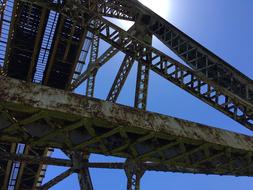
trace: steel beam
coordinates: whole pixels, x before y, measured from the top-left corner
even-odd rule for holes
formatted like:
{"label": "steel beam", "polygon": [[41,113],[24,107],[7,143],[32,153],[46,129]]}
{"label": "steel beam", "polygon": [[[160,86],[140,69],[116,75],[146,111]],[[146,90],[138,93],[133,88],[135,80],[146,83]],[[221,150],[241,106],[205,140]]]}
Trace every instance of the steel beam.
{"label": "steel beam", "polygon": [[[151,56],[152,58],[151,52],[149,55],[148,53],[144,59],[146,59],[146,60],[145,64],[142,60],[140,61],[138,60],[137,78],[136,83],[135,96],[134,107],[141,109],[146,110],[147,105],[148,87],[149,79],[149,75],[151,64]],[[152,35],[148,35],[146,32],[146,26],[144,25],[137,25],[137,33],[136,38],[137,38],[147,43],[147,45],[152,45]],[[144,49],[140,49],[140,52],[144,51],[142,50]]]}
{"label": "steel beam", "polygon": [[127,178],[127,190],[140,190],[140,184],[141,178],[145,172],[141,166],[142,166],[141,162],[136,161],[132,160],[127,160],[126,162],[125,171]]}
{"label": "steel beam", "polygon": [[[228,116],[233,119],[250,129],[253,129],[253,105],[249,104],[248,102],[233,94],[228,90],[216,85],[214,82],[190,69],[179,62],[164,54],[156,49],[151,47],[137,39],[115,25],[104,19],[100,17],[100,25],[98,28],[100,31],[100,37],[112,45],[135,59],[141,61],[143,64],[147,64],[147,59],[148,55],[152,55],[151,60],[151,64],[150,69],[181,88],[227,115]],[[118,38],[114,40],[113,36],[118,36]]]}
{"label": "steel beam", "polygon": [[[81,71],[81,68],[77,66],[79,65],[77,64],[80,64],[80,59],[79,61],[80,56],[84,51],[85,53],[86,55],[84,56],[84,60],[81,61],[84,61],[83,66],[85,63],[85,59],[87,54],[86,53],[88,52],[85,52],[89,48],[90,44],[89,46],[89,40],[91,40],[86,38],[86,37],[88,33],[87,30],[82,34],[81,42],[79,46],[76,58],[74,62],[74,66],[73,64],[72,69],[68,80],[68,84],[66,88],[67,89],[69,89],[72,81],[72,78],[73,80],[75,76],[74,75],[77,68],[80,68]],[[83,48],[85,49],[84,50],[82,49],[84,44],[85,43],[87,42],[88,44],[88,46]],[[84,48],[88,48],[86,49]]]}
{"label": "steel beam", "polygon": [[[109,0],[105,1],[96,1],[95,4],[96,5],[94,8],[94,1],[90,2],[86,2],[87,8],[94,13],[99,14],[97,15],[104,16],[114,18],[131,21],[134,21],[135,19],[130,13],[131,9],[128,3],[124,2],[120,0]],[[61,10],[63,6],[63,3],[59,1],[56,3],[45,2],[44,0],[21,0],[21,1],[35,4],[52,10],[57,11]],[[75,9],[77,16],[79,11],[81,13],[83,12],[78,9],[75,8],[80,8],[84,6],[77,1],[75,2],[71,1],[69,2],[65,1],[68,2],[64,5],[69,9]]]}
{"label": "steel beam", "polygon": [[150,33],[154,35],[159,39],[176,54],[188,64],[192,68],[198,73],[204,76],[223,88],[231,92],[233,95],[238,96],[252,105],[253,103],[253,84],[252,80],[233,67],[209,50],[184,33],[167,21],[158,15],[148,8],[144,6],[139,2],[135,0],[130,0],[129,4],[125,0],[122,0],[122,4],[124,5],[124,9],[128,10],[128,14],[135,18],[135,21],[141,21],[141,23],[146,25]]}
{"label": "steel beam", "polygon": [[134,62],[134,60],[126,55],[117,74],[115,79],[113,83],[109,93],[107,97],[107,101],[114,102],[114,103],[116,102],[119,95],[124,85],[128,75],[129,74]]}
{"label": "steel beam", "polygon": [[73,90],[75,89],[81,84],[88,79],[89,76],[94,72],[101,67],[115,55],[119,52],[116,48],[112,47],[110,47],[98,58],[96,62],[89,67],[88,67],[86,71],[85,71],[79,76],[78,77],[71,85],[70,89]]}
{"label": "steel beam", "polygon": [[[63,94],[62,91],[47,87],[27,83],[4,77],[0,77],[0,94],[1,116],[0,137],[1,141],[19,143],[27,143],[31,145],[36,144],[40,146],[62,148],[66,150],[86,150],[89,152],[129,158],[140,158],[141,162],[151,161],[158,164],[169,163],[171,166],[185,168],[193,168],[195,173],[204,171],[210,174],[237,175],[249,176],[253,175],[253,169],[250,164],[253,162],[249,157],[253,151],[253,141],[252,137],[202,125],[200,124],[158,114],[147,112],[94,99],[91,99],[67,92]],[[9,126],[4,123],[13,122],[3,115],[7,109],[11,114],[15,109],[15,114],[22,114],[23,120],[18,120],[18,130],[7,131]],[[47,118],[51,120],[54,125],[49,126],[42,121]],[[37,114],[39,110],[43,110],[44,114],[39,117],[30,117]],[[151,133],[154,133],[154,137],[150,139],[146,136]],[[231,162],[230,166],[225,165],[232,160],[236,160],[236,162]],[[144,141],[135,141],[139,138],[147,139]],[[216,155],[223,153],[223,157],[215,157]],[[229,150],[231,154],[225,154]],[[155,151],[151,155],[149,151]],[[205,145],[203,149],[199,146]],[[197,161],[201,163],[196,165]],[[248,166],[247,170],[243,169]],[[30,122],[28,118],[32,119]]]}
{"label": "steel beam", "polygon": [[[88,67],[88,69],[94,64],[95,64],[98,58],[99,49],[100,39],[98,35],[97,36],[98,31],[96,31],[93,35],[92,43],[91,44],[90,59]],[[86,96],[93,97],[94,95],[95,84],[96,76],[98,69],[97,69],[93,71],[92,72],[89,76],[88,75],[86,90]],[[97,24],[95,20],[93,24],[95,28],[96,24]]]}
{"label": "steel beam", "polygon": [[[140,59],[145,63],[145,56],[150,53],[152,54],[152,62],[151,69],[155,72],[198,98],[222,112],[251,130],[253,130],[253,104],[248,101],[251,96],[252,98],[251,91],[252,81],[245,76],[242,75],[236,70],[226,66],[227,64],[223,62],[221,63],[218,61],[216,65],[220,68],[220,65],[226,65],[223,67],[236,77],[235,81],[239,82],[240,86],[240,89],[246,89],[246,99],[233,91],[231,91],[229,86],[227,88],[216,80],[211,79],[200,72],[194,71],[183,65],[166,55],[145,44],[131,36],[130,34],[102,18],[100,18],[101,24],[96,30],[100,29],[100,37],[104,40],[120,50],[138,60]],[[137,20],[144,24],[145,22],[150,23],[150,15],[148,15]],[[87,11],[87,13],[93,15],[89,13],[89,9],[83,5],[81,11]],[[143,51],[142,53],[136,54],[136,49],[142,47]],[[63,14],[71,15],[71,11],[67,11]],[[221,75],[224,69],[222,68],[218,71]],[[72,19],[79,19],[72,15]],[[133,1],[134,6],[138,1]],[[92,32],[95,29],[89,28]],[[143,13],[142,9],[136,9],[141,11]],[[139,6],[144,7],[140,3]],[[160,33],[166,34],[166,32],[162,32]],[[136,10],[133,5],[133,10]],[[146,7],[145,10],[149,10]],[[135,48],[132,48],[134,44]],[[224,76],[228,76],[225,73]],[[155,18],[157,18],[156,14]]]}
{"label": "steel beam", "polygon": [[71,168],[69,169],[57,176],[53,179],[48,182],[40,187],[37,188],[37,190],[47,190],[63,180],[69,176],[73,173],[73,169]]}
{"label": "steel beam", "polygon": [[84,154],[84,152],[76,152],[74,151],[71,155],[72,160],[73,164],[73,168],[78,174],[78,176],[80,187],[81,190],[93,190],[93,186],[89,170],[88,166],[89,162],[88,160],[90,155]]}
{"label": "steel beam", "polygon": [[[73,165],[72,161],[67,159],[63,159],[47,157],[34,156],[18,154],[10,153],[5,153],[7,152],[3,153],[0,153],[0,159],[2,160],[16,162],[35,164],[38,163],[55,166],[68,167],[72,167]],[[208,170],[202,170],[202,171],[190,168],[180,167],[163,164],[159,164],[150,162],[145,162],[147,163],[140,163],[139,166],[141,168],[145,171],[154,171],[171,172],[192,173],[197,173],[208,174]],[[88,165],[89,168],[104,169],[112,169],[123,170],[127,167],[127,163],[113,162],[112,163],[106,162],[89,162]],[[224,156],[220,154],[216,156]]]}
{"label": "steel beam", "polygon": [[[121,8],[126,10],[131,16],[145,25],[148,26],[149,32],[155,35],[188,64],[199,74],[205,77],[213,82],[220,87],[225,89],[230,92],[233,96],[237,96],[244,100],[252,105],[253,101],[252,94],[253,96],[253,83],[251,79],[244,75],[210,51],[205,48],[171,24],[137,1],[135,0],[131,0],[129,4],[123,0],[119,2],[122,4]],[[79,9],[74,11],[80,11],[81,14],[84,11],[91,11],[84,4],[80,4]],[[42,2],[38,0],[30,1],[31,2],[36,2],[39,4]],[[114,5],[118,3],[118,1],[114,1]]]}
{"label": "steel beam", "polygon": [[[71,85],[71,88],[69,89],[73,90],[75,89],[86,80],[87,80],[90,75],[101,67],[107,62],[120,51],[116,48],[112,46],[111,46],[98,58],[97,58],[96,62],[91,65],[87,69],[87,70],[80,75]],[[129,33],[133,33],[134,31],[135,25],[133,25],[128,31]],[[117,38],[117,36],[113,36],[116,38]],[[95,30],[94,32],[96,32]]]}
{"label": "steel beam", "polygon": [[[0,177],[2,178],[1,182],[2,181],[0,185],[1,185],[3,189],[7,189],[9,184],[9,181],[11,174],[13,161],[11,160],[5,160],[7,161],[6,163],[4,162],[3,164],[6,164],[1,166],[4,170],[4,172],[3,170],[4,176]],[[4,148],[4,152],[9,151],[12,153],[15,153],[16,148],[17,144],[15,143],[11,143],[6,145],[5,145],[2,147],[1,148],[5,147]],[[8,149],[5,148],[8,147]]]}
{"label": "steel beam", "polygon": [[136,85],[135,98],[134,107],[141,109],[146,110],[147,104],[148,86],[149,79],[150,65],[150,61],[146,61],[148,62],[145,64],[141,62],[139,62],[138,67]]}
{"label": "steel beam", "polygon": [[187,63],[190,67],[194,69],[197,73],[202,75],[214,82],[218,85],[232,93],[234,96],[238,96],[252,105],[253,105],[253,84],[252,80],[233,67],[209,50],[184,33],[148,8],[144,6],[139,2],[135,0],[130,0],[129,5],[133,5],[129,8],[133,10],[130,12],[131,16],[136,16],[136,13],[139,13],[139,18],[135,18],[146,25],[150,33],[154,35],[159,39],[176,54]]}

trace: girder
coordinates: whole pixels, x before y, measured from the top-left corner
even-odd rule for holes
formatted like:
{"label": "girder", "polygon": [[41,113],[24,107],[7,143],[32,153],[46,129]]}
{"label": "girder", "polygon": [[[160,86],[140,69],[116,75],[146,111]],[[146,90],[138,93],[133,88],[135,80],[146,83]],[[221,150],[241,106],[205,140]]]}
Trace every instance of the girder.
{"label": "girder", "polygon": [[192,68],[198,73],[211,80],[223,88],[227,89],[229,91],[233,94],[239,97],[253,105],[253,81],[249,78],[207,49],[185,34],[163,19],[162,19],[157,16],[154,19],[153,15],[147,15],[151,20],[149,23],[149,31],[151,32],[183,60]]}
{"label": "girder", "polygon": [[149,78],[151,55],[147,55],[146,61],[147,61],[144,65],[144,63],[140,61],[138,64],[137,77],[136,84],[135,99],[134,106],[137,108],[141,109],[146,110],[147,104],[148,86]]}
{"label": "girder", "polygon": [[[149,32],[156,36],[160,40],[168,47],[177,55],[182,59],[193,69],[198,73],[211,80],[221,87],[226,89],[236,96],[238,96],[252,105],[253,103],[253,81],[249,78],[233,67],[209,50],[184,33],[148,8],[144,6],[139,2],[135,0],[130,0],[128,4],[125,8],[129,10],[130,15],[143,24],[147,26]],[[122,0],[122,3],[126,1]]]}
{"label": "girder", "polygon": [[93,186],[89,170],[88,165],[89,161],[89,155],[88,155],[83,152],[73,152],[72,154],[73,168],[77,173],[78,171],[78,176],[80,187],[81,190],[93,190]]}
{"label": "girder", "polygon": [[[0,173],[0,184],[1,188],[6,189],[8,189],[7,188],[9,184],[9,180],[11,175],[12,165],[12,161],[10,160],[2,160],[1,158],[1,162],[0,167],[1,168]],[[5,152],[15,153],[16,145],[16,143],[2,143],[0,144],[1,152],[7,153]]]}
{"label": "girder", "polygon": [[98,13],[104,16],[108,16],[109,17],[121,19],[125,20],[134,21],[134,16],[131,16],[130,12],[131,10],[128,4],[119,0],[107,0],[105,1],[99,1],[97,4],[97,9]]}
{"label": "girder", "polygon": [[[1,126],[1,133],[0,137],[1,141],[17,143],[21,143],[25,142],[34,146],[63,148],[66,150],[86,150],[91,153],[96,153],[137,159],[143,162],[147,161],[151,161],[158,164],[162,164],[166,163],[170,166],[194,169],[194,173],[204,171],[209,174],[236,175],[249,176],[253,175],[252,170],[252,145],[253,141],[252,137],[234,133],[175,118],[153,113],[147,112],[94,99],[91,99],[67,92],[63,94],[61,90],[31,84],[4,77],[0,78]],[[18,125],[15,129],[11,129],[10,120],[3,115],[7,110],[18,118]],[[50,120],[54,125],[50,126],[45,123],[45,119]],[[14,88],[6,88],[11,85]]]}
{"label": "girder", "polygon": [[[155,72],[171,82],[195,96],[208,104],[212,106],[243,125],[248,128],[252,130],[253,128],[253,107],[251,103],[230,91],[230,90],[223,87],[219,85],[215,82],[204,76],[198,72],[192,70],[180,63],[166,55],[142,42],[120,28],[106,20],[100,17],[95,18],[100,19],[100,23],[98,28],[94,29],[88,26],[89,31],[99,30],[100,32],[99,36],[104,40],[109,43],[116,48],[131,56],[135,59],[144,63],[147,62],[146,57],[151,53],[151,64],[150,68]],[[85,6],[81,7],[85,10]],[[77,19],[74,16],[73,19]]]}
{"label": "girder", "polygon": [[43,186],[36,188],[39,190],[47,190],[55,185],[69,176],[73,173],[73,169],[71,168],[69,169],[68,169],[64,172],[60,174],[53,179],[48,182],[47,183],[42,185]]}
{"label": "girder", "polygon": [[[130,35],[121,29],[109,22],[102,18],[99,28],[101,38],[120,50],[136,59],[140,59],[144,56],[151,51],[152,57],[152,62],[156,62],[151,64],[151,69],[160,75],[164,77],[172,82],[215,108],[219,110],[248,128],[252,130],[253,121],[252,120],[253,107],[251,103],[246,99],[240,96],[239,96],[228,88],[224,88],[224,86],[220,85],[217,81],[209,78],[205,76],[200,72],[194,71],[174,60],[162,53],[141,42]],[[135,48],[129,48],[133,43],[135,47],[140,49],[139,45],[141,44],[141,47],[146,47],[143,50],[143,56],[140,52],[138,56],[133,50]],[[234,75],[240,78],[243,77],[235,69]],[[144,17],[145,18],[140,19],[140,23],[144,21],[148,18]],[[246,80],[244,76],[242,80],[242,82]],[[145,12],[149,9],[145,8]],[[92,31],[92,27],[88,29]],[[158,18],[157,14],[155,18]],[[74,19],[76,17],[71,17]]]}
{"label": "girder", "polygon": [[[93,35],[91,32],[87,32],[87,35],[84,42],[83,47],[80,53],[79,59],[77,64],[75,70],[72,81],[70,82],[76,81],[81,74],[85,64],[86,64],[86,60],[89,50],[90,49]],[[70,88],[69,86],[68,89]]]}
{"label": "girder", "polygon": [[107,101],[113,102],[115,103],[124,85],[128,75],[133,65],[134,61],[131,57],[125,56],[120,68],[113,83],[113,84],[107,97]]}
{"label": "girder", "polygon": [[43,0],[21,0],[21,1],[30,3],[34,3],[40,6],[51,9],[52,10],[57,11],[61,10],[64,6],[68,7],[68,9],[70,9],[75,10],[72,12],[77,12],[72,14],[78,14],[76,13],[81,11],[78,9],[84,5],[84,4],[94,13],[103,16],[120,19],[124,20],[133,21],[135,20],[135,16],[130,16],[133,14],[130,14],[131,10],[131,6],[127,3],[120,0],[99,0],[93,1],[95,0],[89,1],[91,0],[85,1],[75,1],[75,2],[68,0],[70,1],[64,1],[62,2],[58,1],[57,3],[53,2],[46,2]]}
{"label": "girder", "polygon": [[[124,53],[125,57],[106,100],[115,103],[134,62],[138,62],[136,86],[135,107],[146,110],[149,72],[151,70],[250,129],[253,130],[253,81],[184,33],[135,0],[76,0],[54,1],[32,0],[5,0],[0,2],[0,46],[4,49],[0,55],[0,143],[0,187],[6,190],[8,186],[17,189],[47,189],[75,172],[78,174],[81,189],[93,190],[88,167],[99,168],[125,169],[128,181],[128,189],[139,189],[140,179],[145,171],[173,171],[177,172],[245,176],[253,176],[252,137],[247,136],[205,126],[200,124],[104,102],[45,87],[30,84],[3,77],[7,76],[31,82],[42,83],[46,85],[64,90],[73,90],[87,79],[87,96],[93,97],[97,70],[120,51]],[[49,158],[49,147],[56,147],[68,152],[74,151],[77,155],[85,149],[88,153],[95,153],[128,158],[125,163],[89,163],[87,158],[73,162],[73,157],[69,160]],[[187,67],[152,47],[151,40],[153,34],[191,67]],[[41,186],[47,164],[70,167],[67,171]],[[104,18],[104,16],[132,21],[136,23],[126,32]],[[112,45],[102,56],[98,57],[99,38]],[[91,48],[90,63],[86,71],[82,72],[90,44]],[[24,143],[24,151],[18,155],[18,143]],[[5,10],[5,6],[13,7]],[[46,28],[49,23],[51,29]]]}
{"label": "girder", "polygon": [[[120,51],[116,48],[112,46],[111,46],[100,56],[97,59],[93,64],[89,66],[87,70],[82,73],[71,85],[71,88],[72,90],[77,88],[81,83],[85,81],[88,77],[90,75],[101,67],[107,62]],[[133,33],[135,30],[135,25],[133,25],[128,31],[129,33]]]}
{"label": "girder", "polygon": [[[70,160],[66,159],[53,158],[49,157],[33,156],[18,154],[13,154],[5,152],[4,154],[0,154],[0,156],[1,160],[12,161],[27,163],[40,163],[53,166],[72,167],[74,163]],[[138,163],[138,167],[139,167],[145,171],[154,171],[171,172],[192,173],[197,173],[208,174],[208,171],[204,170],[198,170],[190,168],[173,166],[171,165],[159,164],[151,162],[148,162],[144,163]],[[127,163],[115,162],[90,162],[88,163],[87,163],[89,168],[111,169],[116,169],[125,170],[128,165]]]}
{"label": "girder", "polygon": [[[8,23],[5,23],[4,29],[5,27],[4,35],[9,32],[9,37],[7,43],[4,66],[7,75],[17,78],[29,81],[32,81],[33,78],[37,69],[36,67],[39,55],[40,48],[42,44],[42,41],[49,15],[49,11],[47,8],[43,8],[39,6],[15,0],[13,3],[12,20],[8,29]],[[38,183],[42,180],[44,175],[42,170],[42,165],[35,164],[31,165],[20,164],[12,163],[12,168],[13,168],[11,181],[11,182],[8,184],[16,189],[24,188],[33,189],[38,181]],[[10,11],[11,3],[12,2],[8,2],[8,11]],[[36,153],[41,153],[43,156],[43,149]],[[6,21],[10,20],[5,14]],[[24,148],[29,152],[27,147]],[[8,16],[11,13],[7,13]],[[37,152],[34,149],[33,152]]]}
{"label": "girder", "polygon": [[[42,165],[38,163],[32,163],[34,164],[28,163],[21,163],[20,166],[18,173],[16,185],[15,183],[15,189],[35,189],[36,186],[38,182],[38,174],[39,176],[42,168]],[[42,155],[40,156],[46,155],[47,149],[48,148],[32,148],[26,145],[24,154],[27,155]]]}
{"label": "girder", "polygon": [[[192,70],[175,60],[161,52],[142,42],[124,31],[115,25],[104,19],[100,17],[100,24],[98,28],[100,31],[100,37],[133,58],[140,61],[144,64],[147,62],[147,57],[151,56],[151,62],[150,69],[161,76],[183,89],[227,115],[241,124],[250,129],[253,129],[253,109],[252,105],[245,101],[239,97],[234,95],[228,90],[216,85],[214,82]],[[118,38],[114,38],[115,35]]]}
{"label": "girder", "polygon": [[125,171],[127,178],[127,190],[140,190],[140,184],[141,178],[145,172],[141,166],[142,166],[141,161],[139,164],[138,161],[131,160],[127,160],[125,165]]}
{"label": "girder", "polygon": [[96,61],[96,62],[89,66],[87,70],[82,73],[82,74],[77,77],[77,79],[72,82],[70,89],[73,90],[77,88],[83,82],[88,79],[89,76],[101,67],[109,60],[115,55],[119,52],[117,49],[111,46],[111,47],[106,50]]}
{"label": "girder", "polygon": [[[93,35],[93,37],[91,45],[90,57],[90,61],[88,67],[88,69],[96,62],[98,58],[99,48],[99,43],[100,39],[98,35],[97,34],[98,32],[96,31]],[[86,96],[92,97],[94,96],[94,92],[96,76],[98,70],[97,69],[93,71],[92,71],[88,77],[87,81],[86,92]],[[95,28],[96,23],[97,24],[95,20],[93,24]]]}
{"label": "girder", "polygon": [[[149,77],[151,62],[151,58],[152,54],[150,53],[149,55],[148,53],[144,59],[146,60],[145,64],[142,60],[138,60],[137,76],[136,83],[135,96],[134,107],[141,109],[146,110],[147,106],[148,86],[149,81]],[[136,32],[135,37],[140,40],[141,40],[146,43],[146,44],[151,46],[152,44],[152,35],[147,34],[146,31],[146,26],[144,25],[140,25],[138,24],[136,28]],[[143,51],[145,51],[145,49],[140,50]],[[138,179],[138,175],[134,177],[137,177]],[[140,52],[136,52],[137,54]]]}

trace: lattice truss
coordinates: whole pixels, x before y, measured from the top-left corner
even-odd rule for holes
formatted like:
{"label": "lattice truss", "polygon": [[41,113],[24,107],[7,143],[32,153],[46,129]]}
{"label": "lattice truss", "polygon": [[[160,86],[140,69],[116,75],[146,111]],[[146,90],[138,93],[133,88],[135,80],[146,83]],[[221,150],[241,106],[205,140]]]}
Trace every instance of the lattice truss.
{"label": "lattice truss", "polygon": [[[13,189],[49,189],[73,173],[77,173],[81,189],[93,190],[89,168],[124,169],[127,177],[127,190],[140,189],[140,180],[146,171],[155,171],[244,176],[253,176],[253,137],[238,134],[204,125],[146,111],[150,70],[213,107],[249,129],[253,130],[253,81],[241,73],[168,22],[135,0],[0,0],[0,6],[0,163],[0,190]],[[96,76],[102,66],[120,52],[125,55],[105,102],[94,98]],[[137,65],[135,96],[133,108],[115,104],[134,64]],[[90,163],[89,156],[93,153],[127,158],[125,163]],[[179,62],[151,46],[154,35],[176,54],[185,64]],[[42,183],[48,165],[65,166],[68,170],[46,183]],[[132,27],[127,32],[111,22],[110,17],[134,22]],[[70,159],[50,158],[54,148],[60,148]],[[86,86],[85,96],[76,95],[72,92],[85,82]],[[107,49],[101,47],[106,43],[111,46]]]}

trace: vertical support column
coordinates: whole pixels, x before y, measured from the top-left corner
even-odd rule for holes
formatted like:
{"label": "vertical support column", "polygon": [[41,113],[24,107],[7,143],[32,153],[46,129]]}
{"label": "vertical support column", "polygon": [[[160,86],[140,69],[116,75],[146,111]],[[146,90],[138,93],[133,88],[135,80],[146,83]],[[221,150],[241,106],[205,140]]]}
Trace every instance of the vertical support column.
{"label": "vertical support column", "polygon": [[78,173],[78,178],[81,190],[93,190],[93,186],[88,167],[88,161],[89,155],[85,154],[81,152],[73,152],[72,156],[73,166],[74,170]]}
{"label": "vertical support column", "polygon": [[144,174],[144,172],[145,172],[141,166],[141,163],[138,161],[131,160],[127,160],[126,162],[125,171],[127,178],[127,190],[140,190],[140,184],[141,178]]}
{"label": "vertical support column", "polygon": [[[93,36],[90,55],[90,60],[88,68],[88,70],[90,66],[95,63],[98,57],[99,45],[99,40],[100,40],[99,36],[95,33]],[[87,80],[86,92],[86,96],[93,97],[94,95],[95,82],[97,71],[98,70],[94,70],[89,76]],[[95,20],[94,27],[96,27],[96,22]]]}
{"label": "vertical support column", "polygon": [[[141,109],[146,110],[147,104],[148,87],[149,77],[150,67],[151,63],[151,59],[152,55],[148,53],[145,57],[145,62],[143,62],[143,60],[138,62],[138,67],[136,85],[135,98],[134,107]],[[142,25],[137,25],[136,32],[137,30],[136,37],[150,45],[152,44],[152,35],[147,33],[146,31],[146,27]]]}
{"label": "vertical support column", "polygon": [[147,104],[148,85],[149,79],[150,64],[149,60],[150,60],[148,55],[147,58],[147,63],[143,63],[140,61],[139,60],[138,66],[137,79],[136,86],[135,101],[134,106],[137,108],[141,109],[146,110]]}

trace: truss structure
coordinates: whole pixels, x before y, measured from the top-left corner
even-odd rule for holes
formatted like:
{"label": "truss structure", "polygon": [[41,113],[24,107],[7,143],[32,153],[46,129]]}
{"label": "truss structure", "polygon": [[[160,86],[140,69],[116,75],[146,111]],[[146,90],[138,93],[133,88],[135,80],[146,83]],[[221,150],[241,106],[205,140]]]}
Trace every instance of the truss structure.
{"label": "truss structure", "polygon": [[[139,190],[141,177],[148,171],[155,171],[212,174],[219,175],[253,176],[253,137],[239,134],[172,117],[146,111],[150,70],[218,110],[248,129],[253,130],[253,81],[249,78],[168,22],[135,0],[3,0],[0,4],[0,151],[0,190],[42,190],[49,189],[72,174],[77,173],[81,190],[93,190],[93,185],[88,168],[104,168],[125,170],[128,190]],[[119,52],[125,56],[105,101],[94,98],[96,77],[101,67],[112,59]],[[119,95],[134,64],[137,64],[136,88],[133,108],[116,104]],[[93,153],[127,158],[124,163],[89,163],[89,156]],[[185,64],[179,62],[151,46],[154,35],[176,54]],[[68,170],[46,183],[42,183],[48,165],[63,166]],[[135,22],[127,32],[111,22],[110,17]],[[60,148],[70,159],[50,158],[54,148]],[[76,95],[73,91],[86,82],[86,96]],[[101,54],[101,47],[106,42],[111,46]]]}

